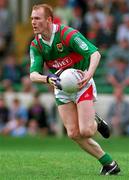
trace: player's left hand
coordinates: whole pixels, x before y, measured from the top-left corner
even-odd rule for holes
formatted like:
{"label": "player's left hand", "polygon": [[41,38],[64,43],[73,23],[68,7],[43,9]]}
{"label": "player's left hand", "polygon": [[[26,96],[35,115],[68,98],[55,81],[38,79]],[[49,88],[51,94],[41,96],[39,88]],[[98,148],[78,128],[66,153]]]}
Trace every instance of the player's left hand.
{"label": "player's left hand", "polygon": [[58,75],[54,74],[49,74],[47,77],[47,83],[48,83],[58,89],[62,90],[62,88],[60,82],[60,77],[59,79]]}
{"label": "player's left hand", "polygon": [[79,89],[82,89],[89,81],[92,77],[92,75],[87,71],[84,72],[79,70],[79,73],[80,71],[83,75],[83,76],[82,80],[78,83],[79,87]]}

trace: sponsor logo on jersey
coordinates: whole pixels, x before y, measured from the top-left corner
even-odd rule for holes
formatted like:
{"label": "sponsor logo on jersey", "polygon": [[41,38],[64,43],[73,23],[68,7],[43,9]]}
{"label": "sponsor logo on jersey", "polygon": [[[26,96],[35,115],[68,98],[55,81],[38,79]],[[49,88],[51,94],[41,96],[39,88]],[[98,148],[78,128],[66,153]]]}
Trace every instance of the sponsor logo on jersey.
{"label": "sponsor logo on jersey", "polygon": [[72,65],[72,59],[68,57],[64,57],[66,58],[59,59],[52,62],[51,61],[51,65],[49,61],[47,64],[52,67],[57,69],[62,68],[68,67],[68,66]]}
{"label": "sponsor logo on jersey", "polygon": [[62,52],[63,51],[63,47],[62,43],[59,43],[56,45],[59,52]]}
{"label": "sponsor logo on jersey", "polygon": [[77,63],[82,60],[83,60],[83,56],[79,54],[75,53],[70,53],[69,56],[61,57],[63,58],[58,58],[54,60],[50,60],[46,62],[46,63],[49,68],[53,68],[57,69],[69,67],[75,64],[76,63]]}
{"label": "sponsor logo on jersey", "polygon": [[88,51],[88,47],[87,44],[79,37],[75,37],[74,40],[79,46],[80,48],[86,51],[87,49]]}

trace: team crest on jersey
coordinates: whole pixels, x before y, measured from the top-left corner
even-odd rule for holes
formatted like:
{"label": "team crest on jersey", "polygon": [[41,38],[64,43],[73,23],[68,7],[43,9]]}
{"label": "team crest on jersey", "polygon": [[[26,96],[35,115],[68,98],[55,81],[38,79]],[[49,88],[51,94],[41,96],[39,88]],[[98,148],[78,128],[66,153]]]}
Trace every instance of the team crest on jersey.
{"label": "team crest on jersey", "polygon": [[63,44],[61,43],[59,43],[56,45],[59,52],[62,52],[63,50]]}

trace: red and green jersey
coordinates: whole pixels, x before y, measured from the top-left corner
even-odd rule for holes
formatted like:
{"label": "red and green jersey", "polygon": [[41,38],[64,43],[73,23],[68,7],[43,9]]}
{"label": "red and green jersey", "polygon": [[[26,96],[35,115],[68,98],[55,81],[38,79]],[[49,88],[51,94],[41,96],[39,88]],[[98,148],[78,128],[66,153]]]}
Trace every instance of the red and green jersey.
{"label": "red and green jersey", "polygon": [[74,29],[70,27],[63,25],[57,25],[53,24],[53,31],[50,42],[45,41],[43,40],[41,35],[37,35],[33,41],[31,42],[30,51],[31,64],[30,67],[30,72],[34,72],[34,71],[38,72],[42,74],[44,65],[45,62],[51,72],[54,73],[59,69],[73,68],[83,70],[83,71],[88,68],[90,62],[90,58],[91,54],[98,50],[97,49],[97,48],[84,37],[81,33]]}

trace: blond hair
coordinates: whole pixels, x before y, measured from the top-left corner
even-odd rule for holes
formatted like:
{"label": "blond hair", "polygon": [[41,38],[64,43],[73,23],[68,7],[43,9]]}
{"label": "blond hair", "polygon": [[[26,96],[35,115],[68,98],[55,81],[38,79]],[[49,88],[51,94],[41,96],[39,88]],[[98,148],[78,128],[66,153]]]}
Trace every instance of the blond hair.
{"label": "blond hair", "polygon": [[54,17],[53,14],[53,9],[50,5],[46,4],[37,4],[39,5],[34,5],[32,9],[33,10],[40,9],[40,8],[44,9],[45,15],[46,18],[51,17],[52,18],[52,22]]}

